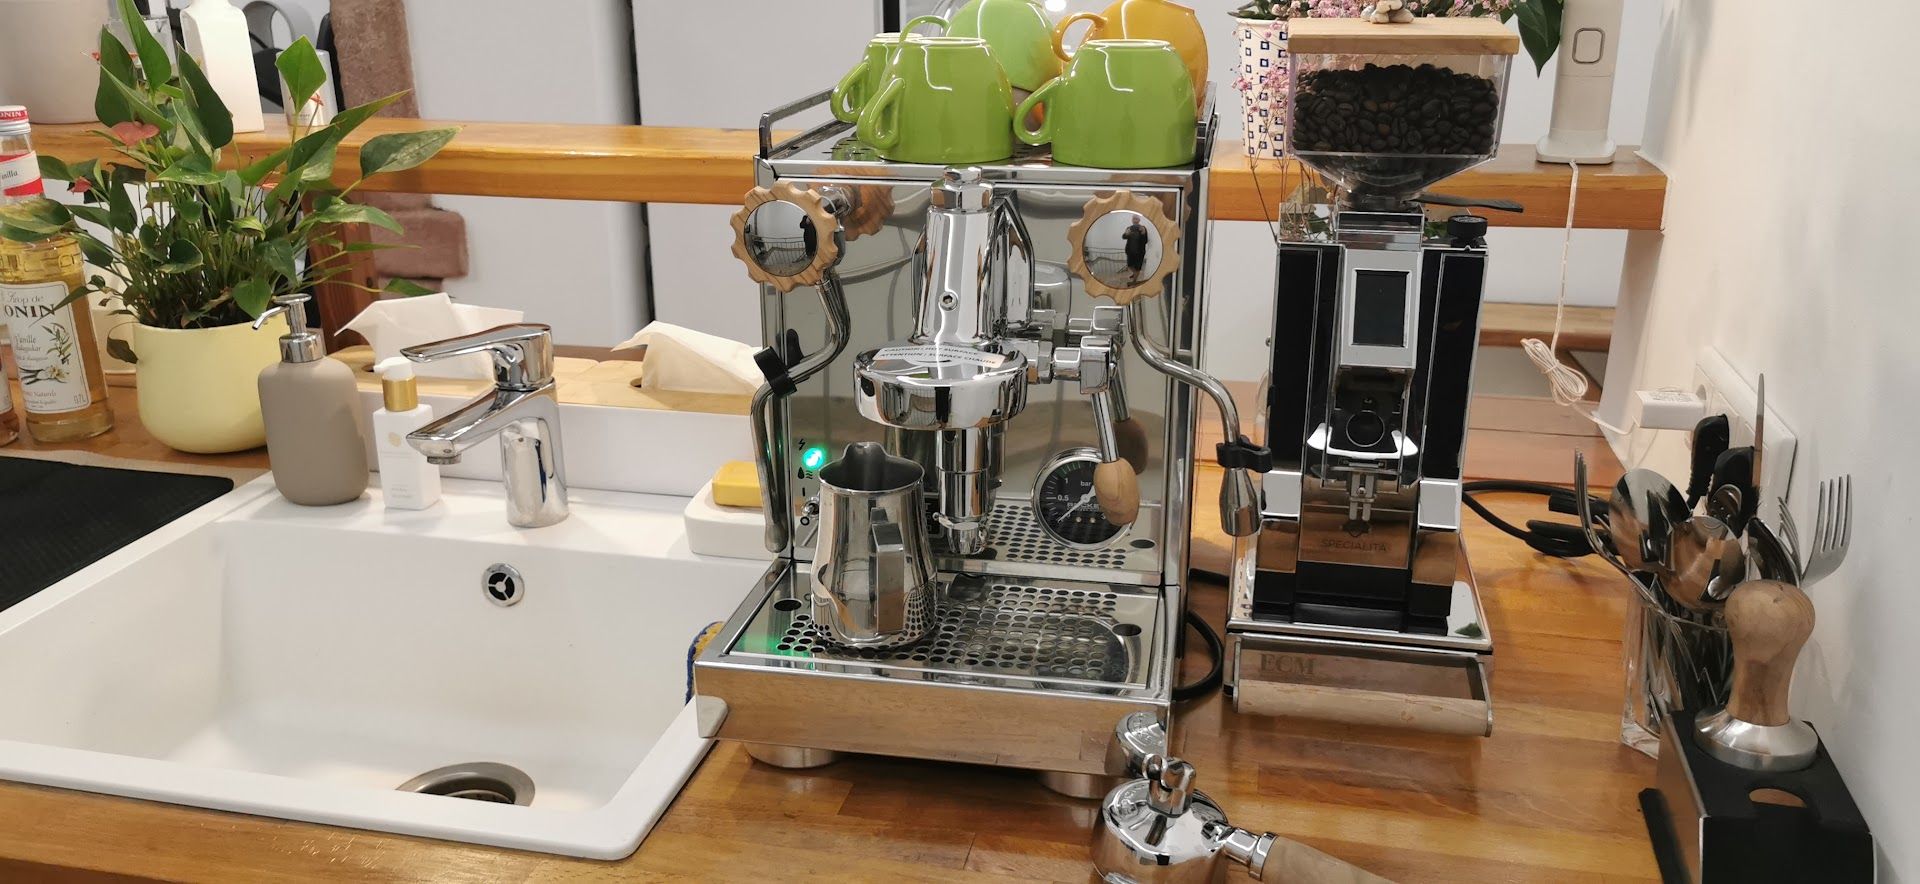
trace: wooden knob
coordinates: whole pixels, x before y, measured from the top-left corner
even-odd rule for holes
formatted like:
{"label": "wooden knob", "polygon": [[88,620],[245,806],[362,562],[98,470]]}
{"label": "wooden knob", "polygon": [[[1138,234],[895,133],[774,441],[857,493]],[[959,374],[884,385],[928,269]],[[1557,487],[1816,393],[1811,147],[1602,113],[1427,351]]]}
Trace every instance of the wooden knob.
{"label": "wooden knob", "polygon": [[1108,521],[1115,525],[1129,525],[1136,519],[1140,505],[1138,482],[1131,464],[1123,458],[1112,462],[1099,463],[1094,469],[1093,480],[1097,501]]}
{"label": "wooden knob", "polygon": [[1259,880],[1273,884],[1393,884],[1390,880],[1299,842],[1275,836]]}
{"label": "wooden knob", "polygon": [[[818,194],[787,181],[780,181],[769,187],[755,187],[743,198],[743,207],[731,217],[735,238],[731,253],[745,264],[751,278],[785,293],[800,285],[818,285],[824,280],[826,272],[840,259],[840,223]],[[792,274],[782,275],[768,269],[750,247],[748,227],[758,210],[772,202],[790,203],[801,211],[811,230],[813,255]],[[797,224],[793,231],[782,231],[798,239],[803,233]]]}
{"label": "wooden knob", "polygon": [[1816,614],[1810,600],[1801,588],[1775,580],[1750,580],[1738,585],[1726,600],[1723,615],[1728,629],[1734,660],[1727,712],[1740,721],[1763,726],[1780,726],[1791,722],[1788,704],[1793,671],[1798,656],[1813,629]]}
{"label": "wooden knob", "polygon": [[[1164,289],[1165,281],[1180,265],[1179,228],[1167,212],[1160,200],[1123,189],[1091,200],[1084,206],[1082,215],[1068,230],[1068,269],[1082,280],[1087,295],[1109,297],[1123,307],[1137,298],[1157,296]],[[1087,239],[1096,222],[1116,211],[1136,213],[1150,226],[1160,245],[1157,264],[1150,268],[1143,267],[1127,274],[1123,283],[1117,284],[1100,278],[1089,265],[1087,257]]]}

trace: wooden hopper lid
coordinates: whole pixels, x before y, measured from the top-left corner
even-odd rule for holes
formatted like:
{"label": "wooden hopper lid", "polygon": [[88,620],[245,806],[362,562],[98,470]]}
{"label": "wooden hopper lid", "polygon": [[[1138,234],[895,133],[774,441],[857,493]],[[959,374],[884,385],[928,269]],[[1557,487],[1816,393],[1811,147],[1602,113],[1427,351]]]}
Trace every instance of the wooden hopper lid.
{"label": "wooden hopper lid", "polygon": [[1429,55],[1516,55],[1521,47],[1519,35],[1494,18],[1472,17],[1420,17],[1406,23],[1376,24],[1360,18],[1295,18],[1288,22],[1287,51],[1291,54]]}

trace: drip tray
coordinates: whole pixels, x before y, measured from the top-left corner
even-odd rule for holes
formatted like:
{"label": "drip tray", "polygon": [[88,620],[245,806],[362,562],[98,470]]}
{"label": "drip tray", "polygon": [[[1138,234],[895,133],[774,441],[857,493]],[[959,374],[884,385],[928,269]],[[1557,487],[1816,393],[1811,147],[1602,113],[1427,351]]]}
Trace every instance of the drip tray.
{"label": "drip tray", "polygon": [[1094,690],[1117,687],[1146,688],[1152,679],[1151,657],[1161,609],[1158,588],[970,575],[941,575],[937,621],[927,637],[911,645],[881,649],[857,649],[839,646],[825,636],[811,618],[804,580],[799,592],[785,580],[733,643],[731,654],[785,662],[869,670],[897,670],[907,677],[924,678],[930,672],[950,673],[973,681],[986,680],[1053,688],[1079,682]]}
{"label": "drip tray", "polygon": [[1174,617],[1180,609],[1180,595],[1172,588],[993,575],[940,574],[939,608],[932,633],[913,645],[890,649],[847,649],[827,641],[809,615],[808,578],[785,561],[777,562],[695,663],[696,699],[724,712],[712,736],[749,743],[889,755],[1112,776],[1107,749],[1117,721],[1136,711],[1165,718],[1170,703]]}

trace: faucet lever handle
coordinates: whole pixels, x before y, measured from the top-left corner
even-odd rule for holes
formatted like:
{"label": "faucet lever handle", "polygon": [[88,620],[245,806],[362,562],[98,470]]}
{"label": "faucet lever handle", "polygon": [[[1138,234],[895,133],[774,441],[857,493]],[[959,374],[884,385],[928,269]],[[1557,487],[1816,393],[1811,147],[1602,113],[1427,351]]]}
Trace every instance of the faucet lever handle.
{"label": "faucet lever handle", "polygon": [[554,357],[550,326],[543,324],[520,323],[504,325],[464,336],[403,348],[400,354],[416,363],[485,352],[491,357],[495,383],[501,389],[531,391],[551,382],[554,374]]}

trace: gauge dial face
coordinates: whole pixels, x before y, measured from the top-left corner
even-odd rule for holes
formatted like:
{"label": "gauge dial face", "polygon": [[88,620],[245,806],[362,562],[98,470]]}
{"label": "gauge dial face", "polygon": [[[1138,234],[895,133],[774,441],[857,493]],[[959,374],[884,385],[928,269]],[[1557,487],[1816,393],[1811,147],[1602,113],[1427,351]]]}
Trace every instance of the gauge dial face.
{"label": "gauge dial face", "polygon": [[1041,478],[1034,500],[1036,514],[1043,529],[1056,540],[1074,547],[1095,547],[1107,545],[1125,531],[1125,527],[1113,524],[1105,516],[1098,503],[1093,478],[1099,459],[1092,450],[1060,456]]}

